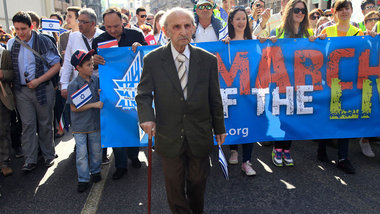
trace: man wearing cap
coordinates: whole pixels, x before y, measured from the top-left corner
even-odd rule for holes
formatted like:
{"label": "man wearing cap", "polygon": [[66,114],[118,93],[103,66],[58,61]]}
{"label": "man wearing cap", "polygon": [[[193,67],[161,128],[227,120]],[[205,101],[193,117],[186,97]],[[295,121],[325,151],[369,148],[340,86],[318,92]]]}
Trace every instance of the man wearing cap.
{"label": "man wearing cap", "polygon": [[12,19],[16,32],[17,36],[8,42],[8,49],[11,50],[11,54],[15,76],[14,83],[14,92],[16,99],[16,105],[19,112],[22,123],[22,148],[25,155],[25,163],[22,168],[23,171],[30,171],[36,168],[39,146],[45,161],[45,166],[48,167],[54,165],[55,151],[53,125],[53,110],[55,99],[55,92],[51,78],[55,76],[60,70],[60,57],[57,49],[50,39],[33,30],[32,22],[28,13],[21,11],[14,15]]}
{"label": "man wearing cap", "polygon": [[76,165],[78,177],[78,192],[84,192],[90,184],[90,174],[94,183],[99,182],[101,179],[100,169],[102,158],[102,152],[100,140],[100,110],[104,104],[99,99],[99,80],[97,76],[93,75],[93,58],[94,50],[87,52],[83,50],[77,50],[71,57],[71,64],[78,72],[78,76],[68,85],[68,97],[67,101],[70,105],[71,115],[72,132],[74,136],[76,145]]}
{"label": "man wearing cap", "polygon": [[223,23],[213,15],[213,7],[214,7],[213,3],[212,3],[207,0],[199,0],[196,5],[196,14],[195,19],[196,27],[196,31],[193,37],[194,42],[198,43],[199,42],[206,42],[219,41],[219,32],[223,27]]}
{"label": "man wearing cap", "polygon": [[[195,29],[193,13],[182,8],[174,8],[164,14],[160,20],[163,32],[171,40],[168,44],[152,51],[144,59],[143,70],[137,92],[136,101],[140,125],[150,138],[155,135],[155,150],[161,158],[165,179],[167,198],[171,212],[178,214],[187,213],[202,214],[204,209],[204,196],[207,179],[210,169],[209,155],[214,147],[213,134],[219,145],[223,144],[225,137],[224,115],[218,77],[217,60],[214,55],[202,49],[190,45],[191,37]],[[155,109],[151,108],[153,100]]]}

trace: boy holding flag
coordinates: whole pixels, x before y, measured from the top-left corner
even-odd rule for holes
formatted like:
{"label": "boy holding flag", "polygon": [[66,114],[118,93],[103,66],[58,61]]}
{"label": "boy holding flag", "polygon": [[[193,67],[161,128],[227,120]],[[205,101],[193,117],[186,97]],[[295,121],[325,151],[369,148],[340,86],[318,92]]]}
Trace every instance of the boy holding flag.
{"label": "boy holding flag", "polygon": [[93,75],[94,64],[93,63],[93,59],[94,49],[88,52],[81,50],[76,50],[71,58],[71,63],[78,72],[78,76],[68,85],[68,97],[67,101],[70,106],[71,112],[72,132],[74,136],[76,144],[76,164],[78,176],[78,192],[83,192],[88,188],[91,174],[93,182],[96,183],[101,180],[100,168],[102,160],[102,152],[100,140],[100,110],[103,106],[103,103],[99,99],[99,78]]}

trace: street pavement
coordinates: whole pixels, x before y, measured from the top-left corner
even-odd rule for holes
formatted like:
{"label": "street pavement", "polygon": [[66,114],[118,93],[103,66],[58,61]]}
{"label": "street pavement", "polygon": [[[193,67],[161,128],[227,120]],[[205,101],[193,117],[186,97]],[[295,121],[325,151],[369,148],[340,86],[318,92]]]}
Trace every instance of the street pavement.
{"label": "street pavement", "polygon": [[[258,175],[251,177],[245,176],[238,165],[229,165],[230,180],[225,180],[217,160],[218,151],[216,147],[211,156],[212,167],[207,186],[205,199],[205,212],[214,214],[278,213],[380,213],[380,144],[371,144],[377,158],[368,158],[362,155],[356,139],[351,139],[349,158],[357,170],[355,175],[346,174],[337,169],[333,162],[329,163],[321,163],[316,160],[317,143],[310,141],[293,141],[291,152],[295,163],[295,167],[275,167],[271,161],[271,152],[272,148],[255,144],[252,159],[253,166]],[[56,141],[56,149],[58,156],[53,166],[49,168],[43,167],[43,158],[39,159],[38,168],[27,174],[21,173],[22,159],[13,159],[12,164],[14,175],[6,177],[0,176],[0,213],[100,213],[123,213],[132,214],[147,213],[147,149],[143,148],[140,152],[139,156],[143,163],[141,169],[134,169],[129,161],[128,174],[119,180],[112,180],[112,174],[115,170],[113,161],[102,168],[103,181],[93,185],[91,189],[82,194],[76,193],[77,179],[75,165],[74,140],[69,133],[62,138]],[[165,214],[170,212],[167,204],[161,164],[158,155],[153,152],[152,177],[152,214]],[[327,151],[330,159],[336,159],[338,149],[328,146]],[[229,154],[229,146],[222,146],[228,160]],[[241,160],[241,148],[239,159]]]}

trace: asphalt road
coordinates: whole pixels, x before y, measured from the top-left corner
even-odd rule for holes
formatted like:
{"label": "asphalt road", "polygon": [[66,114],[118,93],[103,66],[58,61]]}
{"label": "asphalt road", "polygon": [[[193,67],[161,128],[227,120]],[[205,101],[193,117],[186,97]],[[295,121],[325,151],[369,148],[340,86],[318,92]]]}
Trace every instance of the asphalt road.
{"label": "asphalt road", "polygon": [[[348,175],[338,170],[333,163],[321,163],[317,161],[316,156],[317,144],[311,141],[297,141],[292,143],[292,155],[295,161],[295,167],[275,167],[271,162],[271,148],[255,144],[252,160],[253,166],[257,173],[256,177],[248,177],[242,172],[239,165],[229,166],[230,180],[225,180],[217,160],[217,147],[211,155],[212,170],[207,185],[205,207],[206,213],[231,213],[235,214],[260,213],[380,213],[380,144],[371,144],[377,158],[368,158],[362,155],[356,139],[353,139],[350,145],[350,152],[349,157],[356,169],[356,174]],[[56,142],[56,151],[59,156],[52,167],[44,168],[42,158],[38,164],[38,168],[26,175],[20,170],[23,163],[23,159],[13,159],[12,166],[14,170],[14,175],[7,177],[0,176],[0,213],[100,213],[130,213],[134,214],[147,213],[147,148],[142,149],[139,156],[144,166],[140,169],[133,169],[130,164],[128,174],[118,181],[112,180],[112,174],[115,170],[113,162],[102,169],[103,181],[92,186],[91,190],[81,194],[76,192],[77,179],[75,166],[74,141],[70,134],[66,134],[63,138]],[[152,214],[165,214],[170,212],[167,204],[161,164],[158,155],[153,153],[152,198]],[[328,146],[328,155],[332,159],[337,158],[337,149]],[[229,155],[229,146],[223,146],[227,159]]]}

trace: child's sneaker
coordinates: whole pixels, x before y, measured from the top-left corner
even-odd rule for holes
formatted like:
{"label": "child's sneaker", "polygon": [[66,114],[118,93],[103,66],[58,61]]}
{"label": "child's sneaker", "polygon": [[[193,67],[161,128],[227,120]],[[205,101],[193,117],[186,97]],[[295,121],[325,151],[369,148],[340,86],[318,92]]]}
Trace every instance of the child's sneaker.
{"label": "child's sneaker", "polygon": [[290,150],[284,150],[283,153],[283,160],[285,165],[288,166],[294,166],[294,163],[292,158],[290,154]]}
{"label": "child's sneaker", "polygon": [[252,176],[257,174],[256,173],[254,169],[252,167],[252,163],[251,165],[250,161],[247,161],[243,163],[241,167],[242,171],[246,173],[245,174],[248,176]]}
{"label": "child's sneaker", "polygon": [[231,150],[231,155],[229,159],[229,163],[232,164],[238,164],[238,151],[236,150]]}
{"label": "child's sneaker", "polygon": [[272,154],[272,160],[275,166],[283,166],[282,159],[282,149],[277,149],[277,151],[274,147],[273,149]]}

